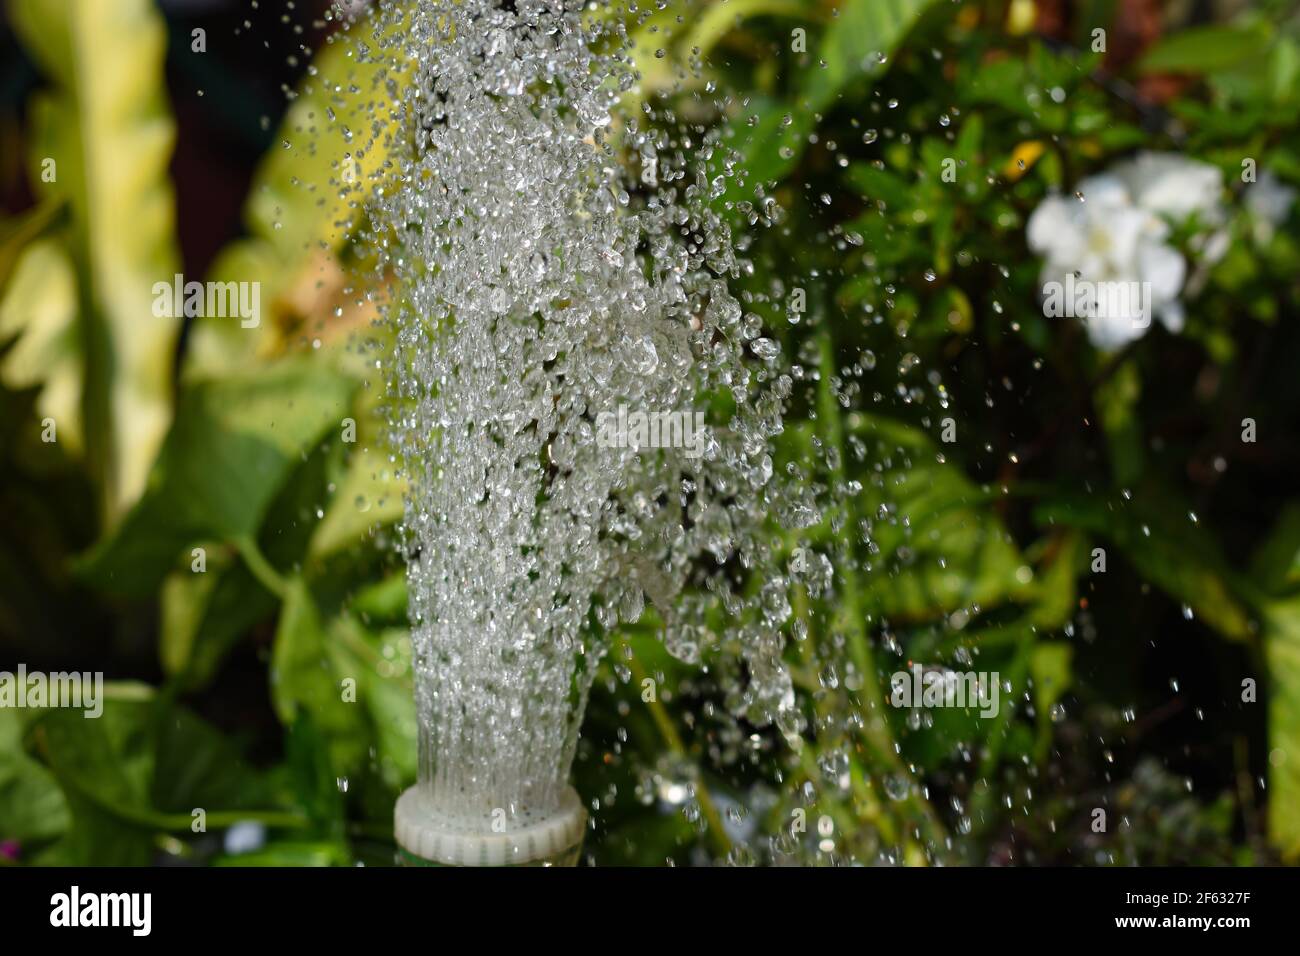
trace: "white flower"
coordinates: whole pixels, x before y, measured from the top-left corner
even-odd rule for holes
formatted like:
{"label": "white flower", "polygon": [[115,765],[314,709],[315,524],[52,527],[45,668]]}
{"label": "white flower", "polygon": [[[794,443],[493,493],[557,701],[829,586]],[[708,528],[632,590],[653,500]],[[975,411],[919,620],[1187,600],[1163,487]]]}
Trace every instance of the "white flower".
{"label": "white flower", "polygon": [[1086,283],[1137,283],[1149,296],[1145,311],[1095,310],[1078,316],[1085,324],[1090,340],[1099,348],[1114,349],[1144,335],[1153,314],[1174,332],[1182,326],[1182,313],[1178,297],[1186,272],[1182,256],[1165,242],[1170,228],[1159,216],[1135,206],[1121,179],[1103,174],[1080,183],[1082,198],[1048,197],[1031,216],[1027,229],[1028,246],[1045,259],[1041,275],[1042,283],[1063,282],[1069,273]]}
{"label": "white flower", "polygon": [[1260,173],[1258,180],[1245,190],[1244,202],[1247,209],[1255,220],[1255,239],[1264,244],[1271,239],[1275,228],[1287,218],[1297,193],[1295,189],[1284,184],[1269,169]]}
{"label": "white flower", "polygon": [[1111,171],[1087,179],[1078,186],[1080,198],[1048,197],[1033,213],[1026,227],[1029,248],[1043,257],[1042,284],[1062,283],[1067,275],[1092,288],[1117,288],[1120,283],[1142,291],[1142,303],[1127,299],[1124,309],[1088,307],[1076,316],[1084,322],[1090,339],[1097,348],[1116,349],[1145,334],[1152,314],[1174,333],[1182,329],[1184,316],[1180,297],[1188,269],[1182,255],[1167,242],[1172,223],[1180,223],[1193,216],[1203,225],[1213,227],[1224,223],[1223,178],[1220,169],[1175,154],[1145,153],[1115,165]]}
{"label": "white flower", "polygon": [[1127,188],[1135,205],[1165,217],[1180,224],[1195,214],[1203,225],[1219,225],[1226,219],[1223,203],[1224,183],[1221,170],[1217,167],[1172,153],[1142,153],[1134,158],[1116,163],[1111,173],[1121,180]]}

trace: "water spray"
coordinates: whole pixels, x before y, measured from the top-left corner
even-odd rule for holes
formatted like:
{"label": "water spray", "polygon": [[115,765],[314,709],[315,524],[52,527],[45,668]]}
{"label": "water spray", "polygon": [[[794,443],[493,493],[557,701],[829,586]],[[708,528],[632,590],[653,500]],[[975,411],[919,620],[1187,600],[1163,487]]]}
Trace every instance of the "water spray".
{"label": "water spray", "polygon": [[386,8],[364,55],[404,66],[387,77],[386,94],[406,136],[374,201],[366,243],[377,252],[394,291],[385,318],[397,336],[391,367],[389,427],[409,485],[404,521],[419,726],[419,780],[398,801],[395,818],[398,845],[414,859],[450,864],[522,864],[576,859],[587,816],[568,780],[586,702],[598,664],[618,623],[652,617],[669,651],[691,662],[725,646],[738,663],[718,671],[734,709],[754,722],[796,721],[790,677],[781,662],[789,577],[771,548],[771,518],[807,526],[819,517],[802,494],[779,491],[770,451],[792,383],[777,346],[727,286],[745,269],[718,209],[731,163],[705,128],[666,133],[662,113],[624,108],[638,80],[622,16],[567,0],[467,0]]}

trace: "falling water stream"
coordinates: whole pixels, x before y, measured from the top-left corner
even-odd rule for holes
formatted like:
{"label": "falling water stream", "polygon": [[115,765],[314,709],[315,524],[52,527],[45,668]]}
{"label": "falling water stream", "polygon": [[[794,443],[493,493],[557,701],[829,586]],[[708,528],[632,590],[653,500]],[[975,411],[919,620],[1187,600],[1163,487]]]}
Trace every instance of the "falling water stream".
{"label": "falling water stream", "polygon": [[718,671],[736,711],[756,723],[798,720],[789,676],[781,661],[790,579],[772,549],[774,523],[808,525],[819,517],[805,493],[784,486],[773,468],[772,447],[792,385],[780,349],[727,285],[747,268],[718,209],[732,164],[711,133],[646,107],[628,108],[637,78],[621,17],[567,0],[461,0],[385,8],[363,56],[394,65],[384,89],[405,136],[374,196],[366,240],[395,289],[385,317],[397,337],[391,365],[390,430],[409,483],[405,524],[420,736],[420,785],[439,826],[469,832],[522,826],[554,812],[563,795],[595,666],[619,622],[652,621],[670,652],[691,662],[715,648],[734,654],[738,666]]}

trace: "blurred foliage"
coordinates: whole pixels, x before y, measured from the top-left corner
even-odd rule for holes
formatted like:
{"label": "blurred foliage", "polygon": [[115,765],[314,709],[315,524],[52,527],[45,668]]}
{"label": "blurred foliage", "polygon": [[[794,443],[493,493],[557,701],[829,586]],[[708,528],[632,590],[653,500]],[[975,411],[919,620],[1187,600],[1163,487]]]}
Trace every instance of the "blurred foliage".
{"label": "blurred foliage", "polygon": [[[609,638],[574,772],[594,814],[586,851],[595,863],[734,862],[1248,863],[1300,856],[1300,522],[1297,381],[1291,369],[1300,250],[1291,228],[1264,229],[1235,203],[1229,252],[1200,279],[1181,335],[1159,329],[1115,354],[1093,350],[1078,324],[1043,317],[1024,225],[1039,201],[1140,147],[1183,152],[1221,167],[1238,200],[1242,157],[1300,186],[1300,18],[1287,3],[1170,31],[1129,60],[1091,51],[1091,27],[1119,23],[1125,3],[1102,3],[1052,35],[1036,32],[1024,4],[987,0],[690,0],[629,22],[644,82],[628,98],[667,97],[690,123],[720,120],[745,172],[722,199],[756,266],[737,286],[794,361],[800,384],[776,466],[832,491],[834,512],[787,547],[833,555],[834,589],[796,595],[788,651],[809,729],[751,727],[728,717],[707,660],[688,664],[667,655],[650,618]],[[0,839],[21,862],[336,864],[391,861],[391,803],[416,772],[405,588],[395,541],[402,496],[382,443],[378,392],[349,336],[376,337],[367,291],[349,286],[361,210],[341,185],[382,176],[394,115],[360,116],[356,95],[381,79],[337,42],[320,46],[249,189],[244,235],[219,256],[208,278],[262,282],[263,323],[195,318],[173,369],[179,323],[152,319],[146,291],[176,270],[160,16],[146,0],[9,0],[9,17],[46,83],[28,108],[29,212],[0,225],[0,494],[11,520],[0,534],[0,628],[7,664],[106,670],[112,681],[103,717],[0,710]],[[1003,708],[987,721],[971,710],[899,711],[887,705],[889,675],[916,662],[1000,673]],[[709,83],[732,94],[720,119],[692,95]],[[229,833],[252,824],[259,848],[232,857]],[[1263,439],[1242,445],[1236,422],[1256,417]],[[1094,807],[1117,821],[1106,834],[1091,830]],[[1259,680],[1260,704],[1241,701],[1244,678]],[[59,424],[57,444],[39,440],[47,416]],[[58,161],[57,182],[42,183],[43,158]]]}

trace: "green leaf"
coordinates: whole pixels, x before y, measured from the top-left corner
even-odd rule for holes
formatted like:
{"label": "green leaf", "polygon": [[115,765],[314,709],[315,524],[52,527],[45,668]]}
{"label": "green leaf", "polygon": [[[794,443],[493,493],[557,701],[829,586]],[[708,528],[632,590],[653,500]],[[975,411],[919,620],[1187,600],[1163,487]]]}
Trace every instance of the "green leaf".
{"label": "green leaf", "polygon": [[300,567],[307,556],[307,543],[320,522],[317,516],[335,481],[341,481],[342,441],[327,440],[317,445],[296,468],[269,506],[256,543],[242,536],[233,549],[216,542],[206,544],[207,570],[196,574],[190,566],[170,574],[163,584],[161,646],[164,669],[189,691],[204,686],[211,680],[228,652],[251,627],[270,616],[278,606],[280,568]]}
{"label": "green leaf", "polygon": [[1027,556],[1036,557],[1038,552],[1045,552],[1044,558],[1034,579],[1034,606],[1029,618],[1031,625],[1041,631],[1049,631],[1064,626],[1074,615],[1077,597],[1077,577],[1087,567],[1086,542],[1082,535],[1068,530],[1065,534],[1048,538],[1035,544]]}
{"label": "green leaf", "polygon": [[269,617],[278,605],[277,598],[260,585],[244,564],[210,548],[208,570],[203,573],[181,570],[173,572],[164,580],[161,591],[160,658],[165,674],[176,679],[180,688],[190,691],[208,686],[227,654],[254,624]]}
{"label": "green leaf", "polygon": [[375,529],[394,523],[402,516],[404,483],[397,479],[395,469],[383,453],[366,446],[354,452],[336,492],[311,538],[308,554],[314,560],[325,559],[346,549],[353,548],[372,535]]}
{"label": "green leaf", "polygon": [[[174,203],[167,173],[175,134],[165,98],[164,62],[166,37],[163,19],[149,0],[10,0],[13,27],[52,85],[31,102],[33,184],[47,200],[66,204],[72,222],[64,241],[79,278],[77,285],[85,379],[81,399],[88,460],[99,483],[105,520],[110,526],[143,491],[147,474],[171,419],[171,372],[180,320],[153,314],[153,284],[173,278],[178,260],[174,242]],[[42,176],[46,157],[55,162],[53,182]]]}
{"label": "green leaf", "polygon": [[1273,841],[1291,863],[1300,860],[1300,596],[1266,605],[1263,611],[1265,625],[1264,646],[1269,675],[1267,687],[1269,752],[1269,830]]}
{"label": "green leaf", "polygon": [[172,702],[169,698],[159,695],[147,729],[152,745],[153,771],[148,792],[150,805],[163,813],[187,817],[196,808],[204,808],[210,816],[218,813],[238,816],[241,811],[255,812],[259,808],[269,805],[270,795],[263,778],[248,765],[232,741],[216,728]]}
{"label": "green leaf", "polygon": [[69,825],[70,817],[66,800],[53,775],[24,752],[22,745],[23,725],[19,713],[10,709],[0,709],[0,841],[17,840],[21,844],[50,841],[62,835]]}
{"label": "green leaf", "polygon": [[313,833],[327,838],[342,846],[345,832],[345,800],[339,786],[339,772],[331,755],[329,741],[316,727],[310,714],[302,710],[287,729],[285,749],[287,761],[281,770],[294,802],[311,822]]}
{"label": "green leaf", "polygon": [[200,382],[187,387],[180,398],[176,420],[156,463],[145,495],[116,531],[92,550],[82,563],[82,571],[106,592],[141,597],[156,588],[191,542],[215,539],[228,542],[255,537],[275,497],[303,457],[346,418],[355,384],[317,362],[296,360],[218,380]]}
{"label": "green leaf", "polygon": [[[293,725],[302,713],[308,715],[314,728],[327,741],[332,765],[338,776],[349,774],[363,763],[369,742],[360,695],[366,677],[355,658],[330,637],[323,625],[311,594],[301,578],[289,579],[273,650],[270,675],[272,696],[277,715],[286,726]],[[345,699],[345,680],[351,680],[353,693],[350,699]]]}
{"label": "green leaf", "polygon": [[[953,156],[967,164],[975,164],[979,162],[984,139],[984,120],[980,113],[974,113],[963,123],[955,145]],[[980,175],[979,180],[984,180]]]}
{"label": "green leaf", "polygon": [[349,603],[350,609],[368,623],[372,622],[385,623],[397,623],[405,621],[408,613],[408,596],[405,573],[399,572],[359,590]]}
{"label": "green leaf", "polygon": [[1282,36],[1278,39],[1273,48],[1269,63],[1269,77],[1273,97],[1276,101],[1285,102],[1294,99],[1300,75],[1300,43],[1289,37]]}
{"label": "green leaf", "polygon": [[1251,608],[1241,594],[1242,585],[1224,565],[1218,545],[1187,516],[1187,509],[1175,507],[1172,491],[1157,488],[1131,500],[1082,495],[1055,495],[1035,508],[1035,518],[1040,524],[1082,529],[1108,540],[1121,550],[1136,572],[1194,611],[1197,616],[1226,637],[1244,641],[1253,633]]}
{"label": "green leaf", "polygon": [[1051,742],[1052,710],[1072,684],[1073,648],[1068,644],[1057,642],[1037,642],[1031,649],[1029,659],[1029,668],[1034,697],[1034,706],[1038,728],[1038,737],[1035,749],[1035,757],[1039,761],[1046,759]]}
{"label": "green leaf", "polygon": [[883,201],[891,212],[901,212],[911,207],[913,198],[911,185],[903,179],[895,174],[864,162],[855,162],[845,171],[845,176],[850,186],[863,197],[874,202]]}
{"label": "green leaf", "polygon": [[[740,156],[740,167],[743,171],[744,185],[730,179],[723,199],[723,203],[752,203],[756,200],[755,189],[761,186],[770,195],[769,184],[783,180],[797,165],[806,145],[807,136],[813,127],[812,117],[804,111],[792,110],[775,98],[754,95],[740,114],[729,125],[723,140],[724,145]],[[721,171],[715,159],[714,176]]]}
{"label": "green leaf", "polygon": [[1129,360],[1120,365],[1114,374],[1097,386],[1094,396],[1094,402],[1109,445],[1112,473],[1115,485],[1122,487],[1135,483],[1145,471],[1143,439],[1138,413],[1138,405],[1141,394],[1141,380],[1136,361]]}
{"label": "green leaf", "polygon": [[391,791],[395,792],[415,781],[417,766],[417,726],[412,675],[412,650],[408,632],[401,628],[391,628],[377,634],[369,633],[350,617],[342,616],[331,622],[330,635],[342,651],[341,670],[356,676],[359,702],[365,709],[373,730],[375,755],[381,777]]}
{"label": "green leaf", "polygon": [[1280,594],[1300,584],[1300,503],[1292,502],[1283,509],[1272,532],[1257,551],[1251,563],[1251,578],[1263,590],[1272,594]]}
{"label": "green leaf", "polygon": [[839,8],[839,16],[831,19],[823,36],[818,56],[827,66],[812,68],[803,91],[813,112],[828,108],[843,89],[858,78],[883,72],[896,48],[921,16],[937,0],[846,0]]}
{"label": "green leaf", "polygon": [[967,101],[973,104],[994,104],[1000,106],[1015,115],[1030,114],[1033,108],[1029,104],[1026,94],[1030,87],[1027,64],[1020,58],[1009,57],[987,62],[980,62],[977,66],[963,70],[958,79],[958,87],[964,90]]}
{"label": "green leaf", "polygon": [[[913,721],[918,712],[910,708],[889,706],[889,714],[908,761],[930,768],[936,767],[964,748],[979,750],[986,743],[1001,750],[1006,733],[1006,721],[998,718],[1004,709],[1009,712],[1015,710],[1016,693],[1004,693],[999,677],[1009,672],[1016,660],[1022,646],[1031,646],[1033,637],[1028,624],[1023,619],[996,628],[968,630],[960,633],[960,645],[979,648],[978,670],[988,675],[996,685],[986,688],[988,705],[968,699],[964,707],[940,707],[927,710],[923,721],[918,724]],[[945,656],[939,648],[925,646],[923,641],[910,640],[907,644],[906,656],[913,661],[923,661],[926,666],[941,665]],[[910,681],[912,677],[911,666],[900,664],[896,668]],[[892,694],[892,684],[886,693]],[[914,700],[913,707],[921,706]]]}
{"label": "green leaf", "polygon": [[869,55],[878,52],[888,56],[922,12],[936,0],[850,0],[837,18],[830,20],[821,42],[820,57],[828,65],[812,69],[801,96],[808,101],[797,106],[766,96],[754,96],[730,126],[724,144],[740,155],[746,185],[730,183],[723,201],[735,204],[755,201],[755,187],[783,180],[797,165],[807,145],[808,134],[816,127],[817,115],[853,78],[884,68],[877,60],[868,61]]}
{"label": "green leaf", "polygon": [[859,441],[863,461],[873,466],[862,478],[864,488],[852,502],[858,518],[871,523],[870,537],[880,552],[872,558],[873,572],[865,577],[869,585],[868,605],[884,616],[924,620],[975,606],[985,610],[1007,599],[1029,597],[1031,592],[1019,579],[1024,562],[1005,527],[988,506],[989,495],[976,487],[955,464],[938,462],[939,449],[928,436],[909,425],[855,412],[848,419],[850,432]]}
{"label": "green leaf", "polygon": [[214,829],[228,812],[237,815],[262,793],[262,786],[223,736],[202,721],[139,685],[104,685],[104,711],[97,719],[86,719],[79,710],[49,709],[28,730],[29,745],[44,760],[66,794],[73,819],[67,850],[72,861],[84,865],[129,865],[149,862],[155,837],[160,833],[190,833],[194,809],[203,809]]}
{"label": "green leaf", "polygon": [[1068,689],[1072,681],[1071,664],[1074,649],[1068,644],[1057,642],[1041,642],[1035,644],[1030,654],[1030,673],[1033,678],[1036,708],[1044,714],[1059,701]]}
{"label": "green leaf", "polygon": [[1256,58],[1264,58],[1269,42],[1268,31],[1263,27],[1205,26],[1190,29],[1168,36],[1159,41],[1143,56],[1138,65],[1139,71],[1146,73],[1169,72],[1204,74],[1217,72]]}

